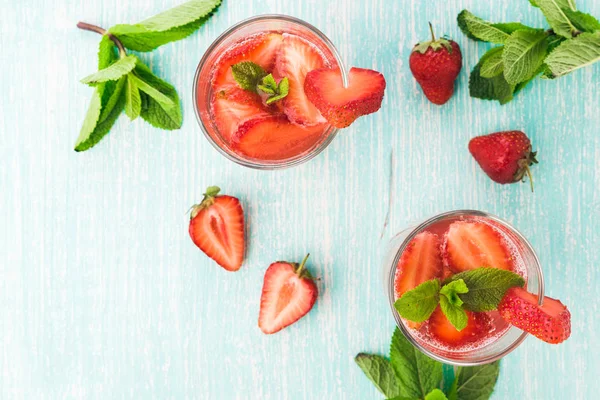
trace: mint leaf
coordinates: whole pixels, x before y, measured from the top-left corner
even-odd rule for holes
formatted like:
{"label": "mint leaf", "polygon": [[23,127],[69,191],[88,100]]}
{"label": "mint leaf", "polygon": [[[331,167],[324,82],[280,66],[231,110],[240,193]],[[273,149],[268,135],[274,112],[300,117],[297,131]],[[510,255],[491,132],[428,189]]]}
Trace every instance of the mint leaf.
{"label": "mint leaf", "polygon": [[141,101],[140,94],[133,75],[129,75],[125,78],[126,80],[125,93],[126,100],[125,105],[125,112],[128,117],[132,120],[136,119],[140,115],[141,111]]}
{"label": "mint leaf", "polygon": [[389,361],[383,357],[364,353],[360,353],[355,357],[355,361],[369,379],[383,395],[389,398],[394,397],[399,395],[399,389],[396,377]]}
{"label": "mint leaf", "polygon": [[589,14],[578,11],[574,11],[567,9],[563,10],[569,19],[577,29],[581,31],[588,32],[594,32],[600,30],[600,22],[593,16]]}
{"label": "mint leaf", "polygon": [[464,303],[463,307],[470,311],[479,312],[495,310],[504,295],[509,288],[516,287],[523,287],[525,283],[524,279],[519,275],[509,271],[496,268],[483,267],[457,274],[447,279],[444,283],[448,284],[453,281],[459,280],[463,280],[468,288],[468,293],[460,294],[460,297]]}
{"label": "mint leaf", "polygon": [[498,378],[501,363],[497,361],[490,364],[472,367],[458,367],[456,377],[452,387],[448,393],[448,400],[488,400],[491,396]]}
{"label": "mint leaf", "polygon": [[424,282],[413,289],[404,293],[395,303],[395,308],[402,317],[410,321],[417,322],[422,322],[428,319],[439,303],[440,282],[436,279]]}
{"label": "mint leaf", "polygon": [[600,32],[595,33],[583,33],[575,38],[563,42],[546,58],[545,62],[554,77],[562,76],[584,67],[592,64],[600,60]]}
{"label": "mint leaf", "polygon": [[[273,95],[266,99],[266,104],[268,105],[273,103],[284,98],[288,95],[289,91],[289,81],[287,77],[284,77],[275,87]],[[275,82],[270,73],[269,75],[263,79],[263,84],[265,79],[270,76],[274,83]],[[271,85],[266,88],[271,89]],[[260,87],[262,85],[259,85],[259,89]]]}
{"label": "mint leaf", "polygon": [[453,305],[459,307],[464,303],[459,296],[459,294],[465,294],[469,292],[468,288],[463,279],[458,279],[450,282],[442,287],[440,291],[440,295],[443,295]]}
{"label": "mint leaf", "polygon": [[547,53],[548,42],[547,41],[547,34],[543,31],[520,30],[513,32],[506,41],[502,57],[504,61],[504,77],[509,84],[515,85],[532,77],[537,70],[542,64]]}
{"label": "mint leaf", "polygon": [[548,22],[556,34],[563,36],[567,38],[572,38],[575,34],[579,33],[578,29],[576,28],[567,15],[565,10],[570,8],[575,12],[575,7],[571,8],[568,0],[534,0],[546,18]]}
{"label": "mint leaf", "polygon": [[390,353],[391,364],[397,376],[399,387],[399,395],[405,397],[422,399],[431,391],[439,386],[443,377],[442,364],[428,357],[413,346],[403,335],[397,327],[393,335],[391,344]]}
{"label": "mint leaf", "polygon": [[120,59],[111,65],[97,72],[82,79],[81,82],[92,86],[99,83],[118,79],[132,71],[135,66],[136,61],[136,57],[131,54]]}
{"label": "mint leaf", "polygon": [[262,80],[262,84],[258,84],[258,89],[267,94],[271,94],[272,95],[276,94],[276,92],[278,87],[277,83],[272,75],[273,74],[267,74]]}
{"label": "mint leaf", "polygon": [[[101,37],[102,38],[99,44],[98,59],[98,71],[106,68],[118,60],[118,57],[114,43],[107,35]],[[106,81],[106,82],[97,84],[96,87],[101,95],[103,107],[105,105],[116,87],[116,81]]]}
{"label": "mint leaf", "polygon": [[97,102],[99,98],[98,87],[95,91],[85,121],[75,145],[75,151],[85,151],[97,144],[110,130],[116,120],[123,110],[125,102],[125,97],[123,94],[123,88],[125,84],[126,78],[124,77],[117,81],[116,85],[105,105],[101,107],[100,113],[93,124],[90,122],[95,118],[96,112]]}
{"label": "mint leaf", "polygon": [[232,73],[235,80],[242,89],[251,91],[257,94],[257,87],[260,81],[267,76],[267,72],[261,67],[253,62],[245,61],[232,65]]}
{"label": "mint leaf", "polygon": [[492,78],[499,75],[503,73],[504,68],[503,55],[503,48],[500,48],[500,50],[494,53],[488,58],[485,61],[481,66],[481,70],[480,73],[482,77],[487,78]]}
{"label": "mint leaf", "polygon": [[[145,92],[139,93],[142,101],[141,117],[153,126],[161,129],[172,130],[179,129],[182,124],[181,104],[177,93],[174,87],[168,83],[154,75],[151,71],[139,58],[134,71],[135,75],[143,80],[171,101],[164,103],[164,99],[161,95],[162,103]],[[171,107],[169,103],[173,104]]]}
{"label": "mint leaf", "polygon": [[565,40],[559,43],[546,59],[546,68],[542,77],[552,79],[569,73],[592,64],[600,60],[600,32],[593,33],[585,33],[580,35],[573,39]]}
{"label": "mint leaf", "polygon": [[125,47],[137,51],[145,52],[153,50],[162,45],[185,38],[194,32],[208,20],[212,14],[221,5],[221,0],[192,0],[134,25],[124,24],[114,26],[108,30],[113,34],[122,42]]}
{"label": "mint leaf", "polygon": [[503,47],[496,47],[491,49],[482,57],[477,65],[472,70],[469,80],[469,89],[471,97],[473,97],[488,100],[496,100],[503,104],[507,103],[513,99],[514,85],[510,85],[506,80],[503,74],[498,75],[493,78],[486,78],[482,77],[480,71],[483,64],[496,53],[502,51]]}
{"label": "mint leaf", "polygon": [[439,389],[435,389],[430,392],[430,393],[426,395],[424,400],[448,400],[445,394]]}
{"label": "mint leaf", "polygon": [[453,303],[445,296],[440,296],[440,307],[442,311],[451,324],[459,331],[463,330],[467,325],[468,321],[468,317],[464,309],[460,306]]}
{"label": "mint leaf", "polygon": [[502,44],[507,40],[510,34],[519,29],[531,29],[526,26],[519,23],[506,23],[494,24],[478,17],[466,10],[464,10],[458,15],[457,19],[459,27],[469,38],[476,40],[480,40],[493,43]]}

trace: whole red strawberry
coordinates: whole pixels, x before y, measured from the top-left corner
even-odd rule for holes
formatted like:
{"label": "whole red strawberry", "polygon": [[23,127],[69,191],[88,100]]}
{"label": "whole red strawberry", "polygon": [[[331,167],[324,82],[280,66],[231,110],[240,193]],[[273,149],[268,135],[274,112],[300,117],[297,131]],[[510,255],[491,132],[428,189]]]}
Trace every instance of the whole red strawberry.
{"label": "whole red strawberry", "polygon": [[469,143],[469,151],[487,175],[496,182],[502,184],[512,183],[522,181],[525,175],[529,176],[532,192],[533,190],[533,181],[530,169],[529,167],[538,162],[535,157],[537,152],[532,152],[532,147],[529,139],[526,134],[520,131],[505,131],[473,138]]}
{"label": "whole red strawberry", "polygon": [[546,342],[553,344],[561,343],[569,337],[571,333],[571,316],[569,311],[565,305],[558,300],[548,297],[544,297],[542,305],[539,305],[538,296],[528,292],[524,289],[515,287],[508,290],[499,305],[498,310],[503,319],[509,323],[529,333]]}
{"label": "whole red strawberry", "polygon": [[318,296],[318,290],[312,276],[304,266],[309,256],[308,254],[300,264],[279,261],[271,264],[265,273],[260,305],[260,311],[258,324],[263,333],[268,334],[275,333],[299,320],[311,310]]}
{"label": "whole red strawberry", "polygon": [[189,228],[189,233],[192,240],[201,250],[225,269],[229,271],[238,271],[243,263],[245,249],[244,230],[244,221],[243,210],[238,199],[232,196],[218,195],[220,187],[212,186],[207,189],[202,202],[192,207]]}
{"label": "whole red strawberry", "polygon": [[442,38],[436,39],[430,22],[430,27],[432,40],[419,43],[414,47],[409,60],[409,63],[412,74],[420,85],[426,97],[433,103],[439,105],[445,104],[451,97],[454,91],[454,83],[462,67],[462,56],[459,45],[456,42]]}

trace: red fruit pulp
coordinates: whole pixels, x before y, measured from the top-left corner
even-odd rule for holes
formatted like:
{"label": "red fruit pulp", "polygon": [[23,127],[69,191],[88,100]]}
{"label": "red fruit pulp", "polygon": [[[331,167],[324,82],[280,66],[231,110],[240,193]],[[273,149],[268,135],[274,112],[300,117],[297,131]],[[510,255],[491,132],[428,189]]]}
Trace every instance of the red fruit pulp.
{"label": "red fruit pulp", "polygon": [[[451,240],[455,240],[455,245],[463,251],[460,258],[466,265],[488,259],[493,260],[499,259],[498,252],[506,256],[501,258],[503,264],[496,267],[513,271],[527,279],[523,261],[514,242],[504,227],[485,217],[466,216],[443,219],[428,226],[414,238],[404,250],[397,267],[395,280],[396,300],[405,291],[410,289],[407,284],[407,276],[423,277],[409,281],[412,287],[436,275],[444,279],[469,268],[458,269],[448,260],[447,251],[448,234],[452,235],[457,227],[464,228],[465,223],[469,229],[468,233],[481,233],[481,237],[474,238],[467,234],[463,235],[451,236]],[[427,347],[450,353],[481,348],[503,335],[510,327],[496,310],[483,313],[468,313],[469,319],[467,327],[458,332],[438,308],[430,319],[421,324],[415,324],[408,321],[404,321],[407,326],[412,329],[417,340]],[[438,250],[421,251],[419,262],[407,262],[417,253],[414,248],[420,243],[430,245],[438,237]],[[463,239],[474,242],[469,245],[459,242]],[[409,271],[408,268],[418,268],[418,271]],[[417,238],[429,238],[426,242]],[[486,255],[489,250],[492,255]]]}
{"label": "red fruit pulp", "polygon": [[[330,126],[305,96],[303,87],[306,73],[315,68],[326,67],[338,67],[335,57],[325,45],[312,43],[309,38],[293,33],[281,31],[268,31],[246,37],[234,43],[219,56],[210,74],[211,92],[208,112],[212,127],[206,127],[212,136],[218,135],[217,143],[221,143],[244,158],[273,161],[289,159],[308,152],[324,139],[331,130]],[[287,76],[289,82],[290,90],[287,97],[270,105],[265,105],[265,99],[258,94],[241,89],[235,80],[231,71],[232,65],[245,61],[254,62],[262,67],[267,73],[271,73],[277,81]]]}

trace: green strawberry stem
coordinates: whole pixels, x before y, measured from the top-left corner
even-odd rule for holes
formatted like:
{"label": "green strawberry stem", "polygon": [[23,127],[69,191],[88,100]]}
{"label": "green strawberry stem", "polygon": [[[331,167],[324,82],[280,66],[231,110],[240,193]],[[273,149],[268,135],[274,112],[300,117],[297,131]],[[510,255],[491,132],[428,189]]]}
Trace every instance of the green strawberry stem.
{"label": "green strawberry stem", "polygon": [[308,253],[304,258],[298,267],[296,271],[296,273],[298,276],[302,276],[302,272],[308,259],[310,255],[310,253]]}
{"label": "green strawberry stem", "polygon": [[120,58],[124,58],[127,55],[124,47],[120,40],[115,36],[104,29],[95,25],[90,24],[83,22],[78,22],[77,27],[81,29],[90,31],[98,33],[102,35],[107,35],[115,44],[119,50],[119,54]]}
{"label": "green strawberry stem", "polygon": [[429,25],[432,38],[432,42],[435,42],[436,40],[436,39],[433,28],[431,22],[429,22]]}
{"label": "green strawberry stem", "polygon": [[210,207],[214,202],[215,198],[218,194],[220,192],[220,188],[217,186],[209,186],[204,194],[203,201],[199,204],[193,205],[190,210],[191,210],[190,219],[194,219],[199,212],[203,209]]}
{"label": "green strawberry stem", "polygon": [[531,170],[527,164],[525,167],[525,172],[529,179],[530,183],[531,191],[534,192],[534,187],[533,176],[531,172]]}

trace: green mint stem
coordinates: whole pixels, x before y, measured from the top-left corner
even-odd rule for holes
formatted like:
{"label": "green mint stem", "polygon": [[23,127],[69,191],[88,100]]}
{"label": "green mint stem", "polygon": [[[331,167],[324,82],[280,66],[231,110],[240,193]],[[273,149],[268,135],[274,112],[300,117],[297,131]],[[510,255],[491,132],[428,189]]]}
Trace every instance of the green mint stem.
{"label": "green mint stem", "polygon": [[104,29],[95,25],[90,24],[83,22],[78,22],[77,27],[83,30],[86,30],[98,33],[102,35],[107,35],[115,44],[119,50],[119,54],[120,58],[124,58],[127,54],[123,45],[117,37],[108,32]]}

